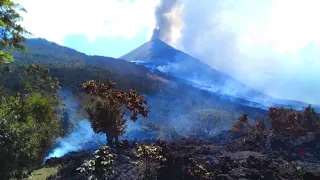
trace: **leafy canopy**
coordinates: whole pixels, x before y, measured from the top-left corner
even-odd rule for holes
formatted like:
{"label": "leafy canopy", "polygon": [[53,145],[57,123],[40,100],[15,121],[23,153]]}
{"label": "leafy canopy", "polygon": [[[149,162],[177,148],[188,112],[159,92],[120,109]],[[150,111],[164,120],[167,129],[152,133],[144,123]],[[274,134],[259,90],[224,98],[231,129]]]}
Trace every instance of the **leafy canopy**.
{"label": "leafy canopy", "polygon": [[124,133],[126,128],[125,123],[123,107],[124,107],[131,112],[131,120],[136,121],[139,114],[145,117],[148,115],[149,111],[144,105],[147,103],[143,96],[139,95],[136,91],[131,89],[128,93],[121,90],[116,89],[117,85],[114,81],[109,80],[106,84],[98,80],[90,80],[83,84],[82,86],[86,93],[99,97],[92,104],[92,105],[87,107],[86,110],[89,116],[93,130],[97,133],[104,133],[107,135],[108,143],[111,144],[114,138],[117,143],[118,137]]}
{"label": "leafy canopy", "polygon": [[13,49],[17,49],[25,51],[25,47],[21,44],[25,39],[26,35],[31,34],[27,31],[25,30],[19,22],[23,20],[19,12],[20,11],[26,11],[25,9],[18,4],[10,0],[0,0],[0,64],[11,62],[13,59],[11,53]]}
{"label": "leafy canopy", "polygon": [[[0,179],[7,179],[11,177],[15,177],[22,178],[26,171],[41,164],[44,156],[48,153],[55,144],[55,139],[63,134],[63,132],[60,121],[61,117],[56,108],[60,101],[56,94],[59,88],[58,86],[52,86],[59,83],[55,81],[46,73],[45,68],[36,65],[32,65],[26,70],[24,78],[28,80],[23,90],[15,95],[10,95],[6,94],[0,98],[0,162]],[[13,74],[12,76],[19,75],[17,74]],[[41,70],[45,72],[44,74]]]}

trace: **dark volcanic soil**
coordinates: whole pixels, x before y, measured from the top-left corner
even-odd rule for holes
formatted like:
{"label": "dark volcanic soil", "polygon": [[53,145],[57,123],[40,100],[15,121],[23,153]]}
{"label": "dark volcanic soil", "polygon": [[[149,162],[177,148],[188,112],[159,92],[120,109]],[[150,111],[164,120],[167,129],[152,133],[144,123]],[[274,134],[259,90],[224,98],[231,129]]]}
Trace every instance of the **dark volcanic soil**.
{"label": "dark volcanic soil", "polygon": [[[256,135],[244,138],[240,138],[232,141],[232,143],[224,144],[228,140],[227,136],[222,136],[212,140],[183,139],[183,140],[172,142],[157,141],[151,144],[162,147],[162,155],[167,158],[165,162],[150,162],[143,159],[145,166],[138,166],[132,163],[135,158],[132,152],[133,147],[113,151],[118,155],[115,164],[115,173],[111,179],[151,179],[153,178],[166,180],[185,179],[206,179],[229,180],[237,179],[248,180],[255,180],[259,179],[272,180],[293,180],[297,179],[314,180],[320,179],[320,134],[310,133],[293,141],[289,139],[275,135],[271,132],[267,132],[262,135]],[[87,179],[87,177],[79,173],[75,168],[80,167],[84,159],[89,158],[91,153],[85,152],[80,152],[76,153],[72,153],[62,158],[57,158],[51,159],[46,162],[47,166],[58,164],[64,165],[57,175],[51,177],[48,179],[61,179],[65,180],[72,179]]]}

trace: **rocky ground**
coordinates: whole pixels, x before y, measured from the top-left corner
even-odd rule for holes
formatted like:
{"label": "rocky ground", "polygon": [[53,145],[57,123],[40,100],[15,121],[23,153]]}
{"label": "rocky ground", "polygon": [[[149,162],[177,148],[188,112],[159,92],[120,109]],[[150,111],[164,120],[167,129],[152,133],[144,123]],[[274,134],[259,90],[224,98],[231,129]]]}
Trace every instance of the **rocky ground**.
{"label": "rocky ground", "polygon": [[[259,179],[272,180],[293,180],[297,179],[314,180],[320,179],[320,135],[315,133],[310,133],[294,140],[276,135],[269,131],[263,134],[248,136],[236,139],[231,139],[230,136],[222,135],[210,140],[184,139],[179,141],[171,142],[159,141],[147,144],[161,148],[160,156],[165,157],[165,161],[151,160],[147,158],[137,158],[132,151],[140,144],[133,144],[129,146],[111,150],[118,155],[113,165],[114,169],[114,173],[109,179],[162,179],[166,180],[173,179],[206,179],[229,180],[237,179],[248,180],[255,180]],[[84,160],[92,157],[92,152],[80,152],[76,153],[72,153],[62,158],[57,158],[49,159],[46,163],[46,167],[55,166],[58,164],[62,165],[60,171],[48,179],[86,179],[89,177],[82,174],[76,169],[82,165]]]}

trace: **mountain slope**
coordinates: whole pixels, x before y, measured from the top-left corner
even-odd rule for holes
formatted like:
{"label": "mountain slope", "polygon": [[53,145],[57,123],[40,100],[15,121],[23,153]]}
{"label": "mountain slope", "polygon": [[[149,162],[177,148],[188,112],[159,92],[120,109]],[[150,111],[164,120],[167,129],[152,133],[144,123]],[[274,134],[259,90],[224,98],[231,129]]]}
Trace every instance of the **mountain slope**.
{"label": "mountain slope", "polygon": [[151,72],[146,68],[124,60],[98,56],[90,56],[67,47],[64,47],[52,42],[39,38],[29,39],[23,44],[27,47],[28,51],[26,54],[18,52],[14,53],[15,62],[12,64],[16,66],[18,71],[20,66],[24,66],[30,64],[40,64],[49,68],[52,76],[59,78],[60,82],[64,88],[79,89],[79,84],[87,80],[96,79],[105,79],[110,78],[118,82],[121,88],[127,89],[134,88],[145,93],[150,93],[158,90],[163,82],[159,80],[155,80],[157,75],[150,76]]}
{"label": "mountain slope", "polygon": [[[186,79],[191,74],[202,75],[206,79],[205,75],[214,77],[212,81],[218,87],[230,78],[211,68],[188,55],[171,47],[160,41],[155,40],[151,41],[157,45],[151,44],[144,45],[142,50],[151,48],[153,53],[145,54],[143,51],[131,53],[138,59],[146,57],[150,58],[142,63],[143,67],[137,63],[129,62],[125,60],[99,56],[89,56],[85,54],[66,47],[60,46],[42,39],[30,39],[25,44],[29,50],[28,54],[15,53],[17,69],[23,70],[20,65],[25,66],[26,64],[37,63],[41,64],[49,68],[50,72],[53,77],[58,77],[63,89],[69,89],[76,90],[74,94],[79,93],[81,83],[87,80],[96,79],[103,79],[110,78],[116,81],[120,87],[127,90],[132,88],[145,95],[151,112],[146,120],[137,121],[142,124],[139,131],[143,132],[131,136],[136,137],[140,136],[167,139],[173,138],[168,131],[174,131],[190,135],[194,134],[194,127],[198,127],[197,123],[202,124],[203,122],[196,120],[192,114],[197,114],[199,120],[204,117],[208,123],[211,130],[205,133],[205,135],[211,135],[230,128],[234,120],[242,114],[247,113],[252,120],[261,117],[265,117],[267,106],[246,99],[205,90],[204,86],[199,87]],[[163,56],[167,56],[166,60],[169,64],[185,62],[190,64],[187,69],[179,68],[175,71],[163,71],[160,67],[164,64]],[[9,74],[5,81],[14,88],[19,81]],[[156,69],[149,68],[157,64]],[[189,58],[176,58],[181,56]],[[193,68],[197,69],[192,72]]]}
{"label": "mountain slope", "polygon": [[191,85],[198,88],[222,95],[231,98],[237,97],[269,106],[282,106],[298,108],[307,107],[306,103],[296,101],[275,99],[244,84],[222,73],[197,59],[181,51],[177,50],[159,39],[153,39],[139,47],[121,57],[121,58],[131,62],[135,62],[136,64],[143,65],[152,70],[157,70],[185,80]]}
{"label": "mountain slope", "polygon": [[[25,44],[28,49],[29,53],[25,54],[17,53],[14,55],[16,65],[24,65],[34,63],[39,63],[49,68],[52,76],[59,78],[63,88],[79,89],[81,83],[87,80],[94,79],[103,79],[110,78],[118,82],[121,88],[128,89],[133,88],[147,95],[148,99],[148,104],[152,112],[150,118],[162,121],[169,121],[178,117],[185,119],[191,111],[202,109],[218,109],[234,113],[235,117],[240,114],[246,112],[253,116],[263,115],[265,107],[255,103],[243,99],[213,94],[195,87],[189,85],[187,81],[177,77],[165,74],[159,71],[152,71],[145,67],[125,60],[99,56],[89,56],[85,54],[63,46],[41,39],[29,39]],[[163,47],[152,51],[158,51],[157,56],[161,57],[162,54],[168,51],[167,48],[172,48],[164,43],[158,41],[159,45],[152,47],[157,47],[163,44]],[[16,80],[10,80],[11,76],[8,76],[8,82],[15,82]],[[177,52],[173,49],[172,54]],[[150,59],[155,58],[153,55]]]}

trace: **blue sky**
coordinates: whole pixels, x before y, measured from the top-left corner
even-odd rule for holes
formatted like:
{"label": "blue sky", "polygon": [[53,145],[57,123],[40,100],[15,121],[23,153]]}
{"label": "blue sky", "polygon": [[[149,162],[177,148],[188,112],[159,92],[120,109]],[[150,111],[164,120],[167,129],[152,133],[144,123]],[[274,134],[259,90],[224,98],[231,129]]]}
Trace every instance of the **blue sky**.
{"label": "blue sky", "polygon": [[93,0],[88,3],[88,1],[78,0],[17,0],[28,12],[23,15],[25,27],[36,37],[41,37],[59,44],[70,47],[90,55],[101,55],[113,57],[118,57],[126,53],[150,39],[152,31],[155,26],[154,9],[160,0]]}
{"label": "blue sky", "polygon": [[100,37],[95,39],[91,41],[89,41],[88,37],[82,34],[83,35],[76,35],[78,34],[70,35],[66,35],[62,40],[64,46],[71,47],[81,52],[85,52],[86,54],[93,55],[100,55],[118,58],[119,57],[131,51],[142,44],[149,40],[149,38],[147,34],[147,29],[142,29],[141,31],[137,33],[135,37],[134,37],[129,40],[125,38],[120,36],[112,37]]}
{"label": "blue sky", "polygon": [[[184,0],[178,0],[173,9],[165,14],[169,24],[166,35],[167,43],[192,55],[213,67],[248,85],[274,97],[299,100],[313,103],[320,104],[320,21],[319,0]],[[156,25],[155,9],[161,0],[92,0],[90,2],[82,0],[16,0],[27,9],[28,13],[24,14],[24,26],[37,37],[41,37],[72,48],[90,55],[100,55],[118,57],[124,54],[149,40]],[[172,2],[176,0],[162,0]]]}

